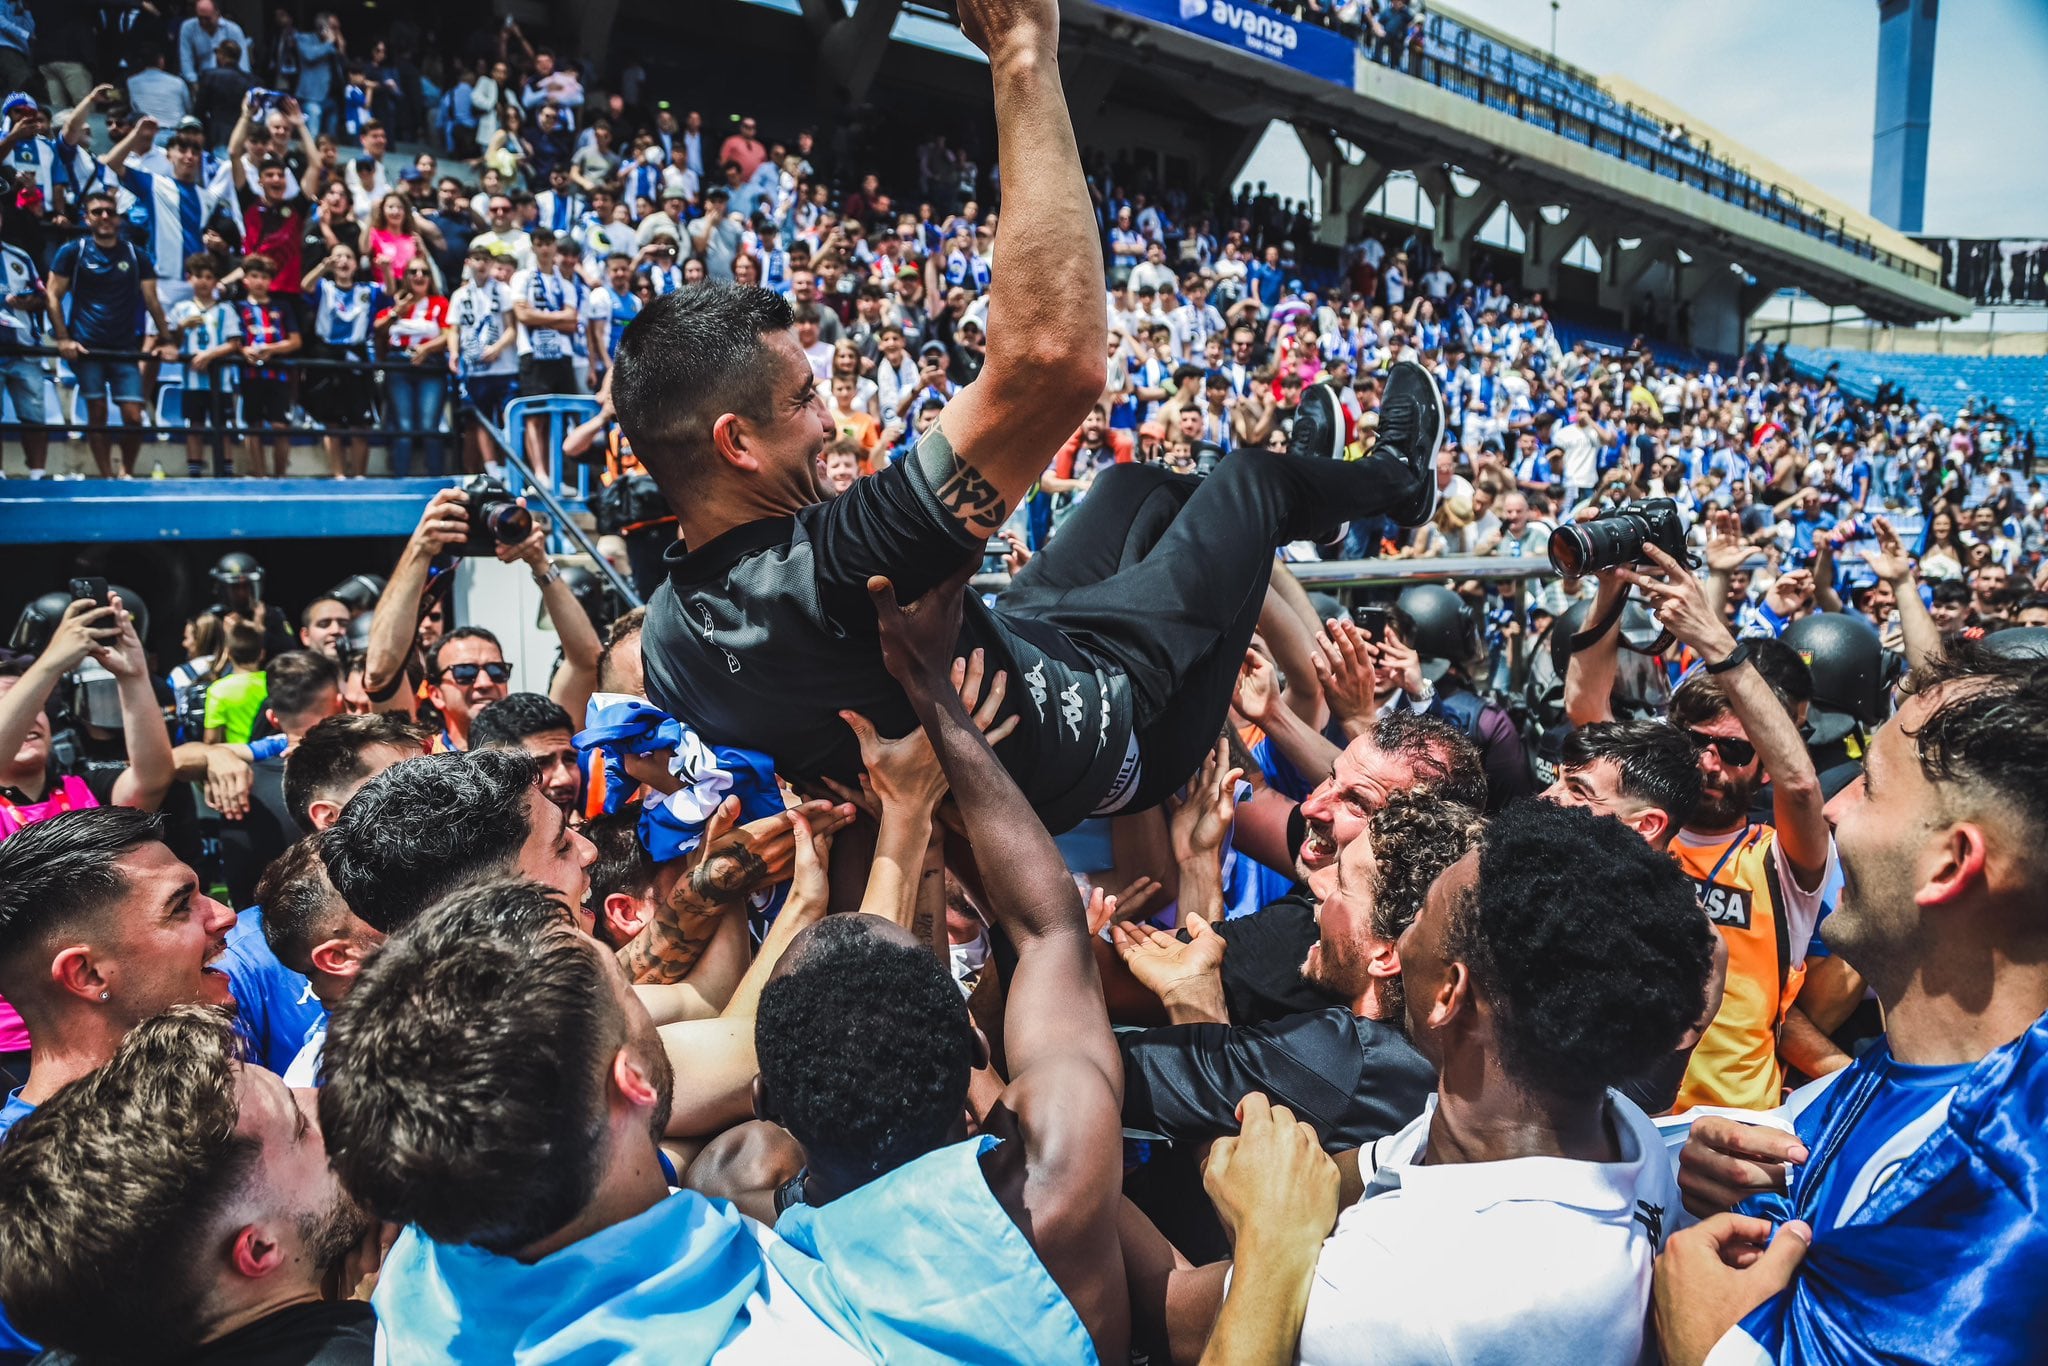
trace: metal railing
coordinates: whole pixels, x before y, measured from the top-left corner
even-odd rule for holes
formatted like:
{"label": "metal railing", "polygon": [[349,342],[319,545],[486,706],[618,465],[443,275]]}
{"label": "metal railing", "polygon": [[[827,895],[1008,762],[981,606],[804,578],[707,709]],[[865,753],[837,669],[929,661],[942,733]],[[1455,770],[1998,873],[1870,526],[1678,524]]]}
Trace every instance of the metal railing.
{"label": "metal railing", "polygon": [[[477,415],[481,430],[498,448],[509,477],[505,480],[508,492],[537,498],[550,516],[551,550],[561,554],[566,543],[582,553],[628,608],[642,606],[643,600],[630,579],[620,573],[601,552],[562,498],[564,493],[562,443],[573,417],[582,422],[598,412],[596,400],[581,396],[557,395],[516,398],[508,403],[499,422]],[[538,419],[549,423],[543,447],[548,453],[548,468],[543,472],[532,469],[524,458],[526,423]],[[590,465],[578,465],[575,492],[567,495],[581,503],[588,500],[590,485]]]}

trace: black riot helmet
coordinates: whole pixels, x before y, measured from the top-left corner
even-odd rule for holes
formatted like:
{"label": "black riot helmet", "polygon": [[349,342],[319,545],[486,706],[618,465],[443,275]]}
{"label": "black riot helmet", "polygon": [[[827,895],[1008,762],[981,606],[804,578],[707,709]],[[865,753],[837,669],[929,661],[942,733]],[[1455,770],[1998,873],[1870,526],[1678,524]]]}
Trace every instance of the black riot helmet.
{"label": "black riot helmet", "polygon": [[341,602],[357,615],[368,613],[374,609],[386,586],[386,581],[382,576],[361,573],[351,575],[329,590],[326,596]]}
{"label": "black riot helmet", "polygon": [[2048,661],[2048,627],[2041,626],[2011,627],[1985,637],[1982,647],[1987,653],[2006,658],[2028,658]]}
{"label": "black riot helmet", "polygon": [[1484,647],[1473,611],[1457,593],[1439,584],[1415,584],[1402,591],[1396,603],[1414,625],[1407,643],[1419,656],[1425,677],[1433,681],[1441,678],[1454,666],[1468,668]]}
{"label": "black riot helmet", "polygon": [[40,595],[25,606],[18,618],[8,643],[10,649],[23,654],[40,655],[47,646],[56,628],[73,599],[69,592],[58,590]]}
{"label": "black riot helmet", "polygon": [[564,564],[560,566],[564,582],[596,628],[601,634],[617,614],[615,596],[604,578],[580,564]]}
{"label": "black riot helmet", "polygon": [[259,562],[247,552],[235,551],[223,555],[209,573],[214,589],[216,612],[252,616],[256,607],[263,599],[264,572]]}
{"label": "black riot helmet", "polygon": [[1826,745],[1842,739],[1859,727],[1872,728],[1882,723],[1887,710],[1885,653],[1877,629],[1860,615],[1819,611],[1791,623],[1779,639],[1805,660],[1812,682],[1812,699],[1808,713],[1810,745]]}

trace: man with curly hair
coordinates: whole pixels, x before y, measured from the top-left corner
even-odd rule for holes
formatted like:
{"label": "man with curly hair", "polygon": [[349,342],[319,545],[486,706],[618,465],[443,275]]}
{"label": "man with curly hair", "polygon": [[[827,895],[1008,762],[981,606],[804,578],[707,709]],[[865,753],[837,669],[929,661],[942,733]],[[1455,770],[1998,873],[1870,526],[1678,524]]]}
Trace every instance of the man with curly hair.
{"label": "man with curly hair", "polygon": [[1249,1091],[1260,1091],[1315,1127],[1327,1149],[1353,1149],[1400,1129],[1420,1113],[1436,1083],[1435,1072],[1406,1036],[1397,941],[1420,910],[1432,879],[1463,856],[1479,838],[1480,820],[1471,808],[1432,793],[1411,791],[1392,793],[1364,831],[1309,877],[1317,935],[1300,967],[1304,978],[1345,1003],[1239,1026],[1229,1021],[1221,978],[1224,940],[1197,919],[1187,940],[1140,925],[1120,926],[1117,939],[1127,966],[1162,998],[1171,1024],[1119,1035],[1125,1070],[1124,1125],[1190,1144],[1237,1132],[1237,1102]]}

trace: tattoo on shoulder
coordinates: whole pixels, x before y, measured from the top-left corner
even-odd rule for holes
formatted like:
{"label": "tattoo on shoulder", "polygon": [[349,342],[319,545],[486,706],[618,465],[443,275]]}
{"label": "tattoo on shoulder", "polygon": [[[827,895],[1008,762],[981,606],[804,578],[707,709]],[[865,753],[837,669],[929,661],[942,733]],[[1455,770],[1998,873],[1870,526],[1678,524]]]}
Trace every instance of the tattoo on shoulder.
{"label": "tattoo on shoulder", "polygon": [[1006,501],[982,473],[973,467],[956,451],[953,455],[950,469],[934,490],[939,502],[950,514],[979,534],[987,537],[999,529],[1007,518],[1009,510]]}

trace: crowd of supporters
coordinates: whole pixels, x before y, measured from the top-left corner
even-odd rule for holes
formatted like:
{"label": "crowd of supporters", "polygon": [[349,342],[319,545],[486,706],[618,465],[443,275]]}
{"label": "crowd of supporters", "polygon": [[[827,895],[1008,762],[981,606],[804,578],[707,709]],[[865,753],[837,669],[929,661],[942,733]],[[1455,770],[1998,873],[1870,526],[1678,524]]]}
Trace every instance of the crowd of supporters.
{"label": "crowd of supporters", "polygon": [[[393,471],[490,470],[493,446],[444,450],[444,405],[495,418],[512,395],[593,393],[600,406],[567,443],[660,490],[599,546],[654,602],[631,610],[551,554],[544,522],[480,545],[470,488],[436,492],[401,552],[306,602],[276,602],[251,555],[225,556],[176,653],[148,648],[147,595],[82,573],[23,612],[0,673],[0,1355],[93,1361],[1629,1361],[2032,1360],[2042,1339],[2044,1073],[2048,575],[2032,437],[1986,404],[1943,412],[1889,392],[1861,403],[1762,348],[1724,365],[1560,340],[1546,299],[1444,268],[1424,234],[1363,240],[1318,272],[1293,205],[1130,192],[1111,166],[1092,177],[1107,383],[1029,493],[991,518],[912,605],[861,573],[827,633],[878,648],[889,691],[867,695],[800,633],[680,611],[704,563],[661,507],[678,445],[709,439],[736,471],[762,470],[773,424],[834,435],[796,477],[814,536],[771,567],[915,542],[946,501],[908,475],[1033,348],[989,326],[997,265],[1055,263],[1005,245],[996,166],[937,137],[917,149],[917,200],[811,166],[812,145],[604,89],[508,25],[434,81],[348,45],[331,15],[254,53],[276,90],[200,79],[248,54],[205,0],[115,103],[23,39],[7,158],[48,178],[7,205],[10,398],[19,412],[53,360],[74,379],[103,474],[129,468],[155,385],[179,376],[195,475],[227,471],[233,429],[250,472],[283,471],[301,407],[322,426],[334,475],[363,475],[370,429],[394,426]],[[1081,689],[959,649],[963,622],[1042,592],[1139,465],[1183,502],[1289,461],[1380,461],[1410,442],[1435,483],[1419,528],[1377,518],[1264,551],[1226,711],[1169,738],[1208,757],[1164,800],[1063,821],[1027,797],[1018,729],[1091,731]],[[681,633],[721,671],[837,708],[851,783],[774,753],[776,732],[716,734],[672,705]],[[621,429],[647,409],[644,309],[652,323],[723,309],[746,401],[671,395],[709,433]],[[519,677],[496,634],[458,616],[451,562],[479,551],[532,578],[562,650],[548,678]],[[962,0],[990,52],[999,105],[1047,81],[1043,10]],[[1416,561],[1407,587],[1320,592],[1314,566],[1357,556]],[[386,128],[441,138],[452,176],[424,159],[387,185]],[[198,127],[155,118],[187,53]],[[1136,634],[1179,626],[1162,602],[1127,601]]]}

